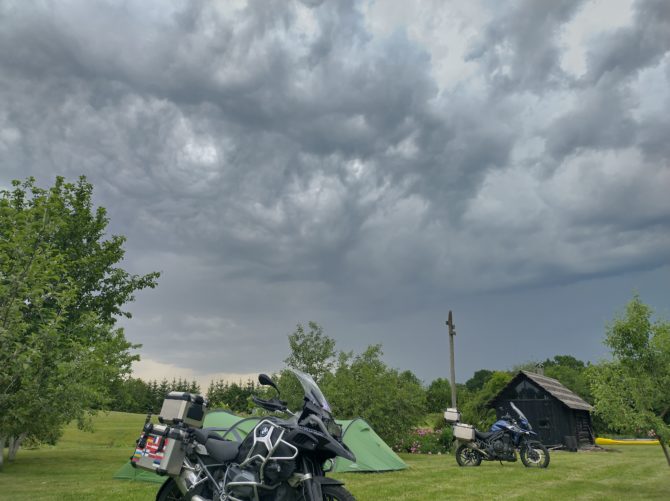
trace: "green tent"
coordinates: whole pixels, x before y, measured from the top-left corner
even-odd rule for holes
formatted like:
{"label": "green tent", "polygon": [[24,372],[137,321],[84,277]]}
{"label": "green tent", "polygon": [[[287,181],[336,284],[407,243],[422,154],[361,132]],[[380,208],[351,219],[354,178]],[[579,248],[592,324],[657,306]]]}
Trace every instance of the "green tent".
{"label": "green tent", "polygon": [[[333,472],[379,472],[405,469],[407,466],[383,440],[377,435],[369,424],[361,418],[350,420],[336,420],[343,428],[343,441],[356,456],[355,464],[343,458],[336,458]],[[262,418],[258,417],[243,418],[224,410],[209,412],[205,417],[202,428],[211,428],[219,432],[227,439],[240,441],[247,435]],[[147,481],[161,483],[166,479],[151,472],[133,468],[128,460],[115,474],[113,478]]]}
{"label": "green tent", "polygon": [[114,479],[133,480],[148,482],[161,483],[165,482],[167,477],[158,475],[155,473],[137,468],[131,466],[130,461],[126,461],[123,465],[113,476]]}
{"label": "green tent", "polygon": [[406,464],[375,432],[369,424],[362,417],[347,421],[337,420],[343,429],[343,440],[356,457],[355,463],[340,457],[336,458],[334,472],[376,472],[400,470],[407,468]]}

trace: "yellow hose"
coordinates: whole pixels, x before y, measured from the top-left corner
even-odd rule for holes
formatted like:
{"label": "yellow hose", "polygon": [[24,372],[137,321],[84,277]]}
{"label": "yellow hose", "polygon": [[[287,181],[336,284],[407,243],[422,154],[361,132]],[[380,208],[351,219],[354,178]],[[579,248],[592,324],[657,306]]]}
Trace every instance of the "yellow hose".
{"label": "yellow hose", "polygon": [[598,445],[658,445],[660,441],[656,440],[632,439],[628,440],[619,440],[597,437],[594,442]]}

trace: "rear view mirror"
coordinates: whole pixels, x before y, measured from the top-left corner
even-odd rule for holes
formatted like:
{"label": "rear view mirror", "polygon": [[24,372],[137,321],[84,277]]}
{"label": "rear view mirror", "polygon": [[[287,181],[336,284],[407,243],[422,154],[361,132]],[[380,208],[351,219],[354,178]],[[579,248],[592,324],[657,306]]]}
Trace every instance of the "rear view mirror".
{"label": "rear view mirror", "polygon": [[269,386],[273,387],[279,394],[279,390],[277,386],[273,380],[266,374],[263,373],[259,375],[258,379],[260,384],[264,386]]}

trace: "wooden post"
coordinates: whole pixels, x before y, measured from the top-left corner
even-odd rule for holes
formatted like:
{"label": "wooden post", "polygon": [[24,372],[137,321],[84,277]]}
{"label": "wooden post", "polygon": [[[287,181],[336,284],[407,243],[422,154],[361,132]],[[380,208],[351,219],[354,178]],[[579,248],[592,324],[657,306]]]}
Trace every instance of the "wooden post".
{"label": "wooden post", "polygon": [[454,346],[455,326],[453,322],[452,311],[450,310],[448,315],[448,319],[446,323],[448,327],[449,336],[450,344],[450,372],[451,394],[451,400],[452,408],[457,408],[456,389],[455,377]]}

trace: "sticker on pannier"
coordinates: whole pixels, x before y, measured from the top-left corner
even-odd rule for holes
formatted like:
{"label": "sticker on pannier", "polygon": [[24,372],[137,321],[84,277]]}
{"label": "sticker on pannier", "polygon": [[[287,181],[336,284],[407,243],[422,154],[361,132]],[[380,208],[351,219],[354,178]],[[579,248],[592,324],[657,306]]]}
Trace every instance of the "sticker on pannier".
{"label": "sticker on pannier", "polygon": [[[150,462],[154,465],[154,469],[159,467],[162,460],[164,459],[166,442],[170,439],[151,435],[146,438],[146,444],[144,448],[137,447],[130,461],[137,464],[141,458],[145,458],[144,465]],[[142,439],[140,439],[140,443],[142,443]]]}

